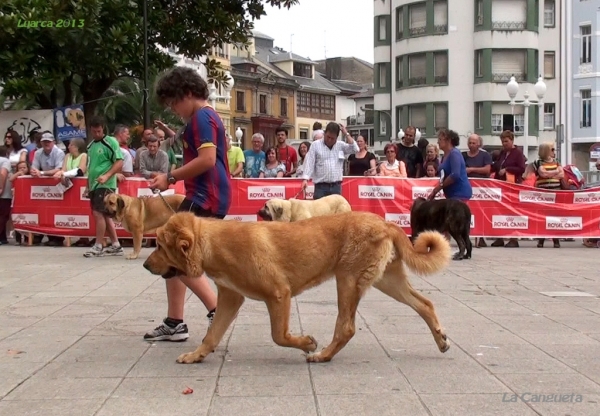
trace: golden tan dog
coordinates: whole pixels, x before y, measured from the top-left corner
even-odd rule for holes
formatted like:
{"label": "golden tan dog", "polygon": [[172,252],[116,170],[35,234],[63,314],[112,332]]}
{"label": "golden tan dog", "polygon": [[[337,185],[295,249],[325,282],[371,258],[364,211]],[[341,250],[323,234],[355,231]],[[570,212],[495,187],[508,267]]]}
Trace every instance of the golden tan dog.
{"label": "golden tan dog", "polygon": [[141,250],[143,235],[154,232],[158,227],[163,226],[178,208],[185,197],[182,195],[167,195],[163,196],[134,198],[129,196],[112,193],[106,196],[104,200],[105,213],[110,216],[120,223],[124,229],[132,234],[133,242],[133,252],[126,256],[127,259],[137,259]]}
{"label": "golden tan dog", "polygon": [[73,128],[77,129],[81,129],[85,130],[86,128],[84,112],[80,109],[70,109],[66,112],[68,124],[70,124]]}
{"label": "golden tan dog", "polygon": [[264,220],[269,221],[274,221],[291,222],[310,218],[320,216],[346,212],[350,212],[352,210],[350,205],[346,199],[340,195],[331,195],[315,200],[305,200],[293,199],[289,200],[279,199],[272,199],[266,202],[264,206],[258,211],[258,215]]}
{"label": "golden tan dog", "polygon": [[316,350],[318,342],[311,336],[294,336],[289,333],[291,298],[335,276],[338,296],[338,317],[332,342],[321,352],[306,356],[309,362],[327,362],[342,349],[355,334],[355,316],[360,299],[372,285],[389,296],[412,307],[427,323],[440,351],[447,352],[449,345],[431,302],[411,287],[403,263],[416,273],[426,275],[441,271],[449,264],[451,253],[449,244],[439,232],[424,232],[416,239],[414,247],[402,229],[375,214],[364,212],[349,212],[289,223],[281,222],[243,222],[201,219],[190,213],[178,213],[157,231],[157,247],[143,264],[152,273],[168,278],[177,275],[200,276],[204,271],[218,286],[218,306],[214,319],[201,345],[193,352],[180,355],[177,361],[182,364],[200,362],[215,349],[237,314],[246,297],[266,302],[271,321],[272,339],[280,346],[297,348],[308,353]]}

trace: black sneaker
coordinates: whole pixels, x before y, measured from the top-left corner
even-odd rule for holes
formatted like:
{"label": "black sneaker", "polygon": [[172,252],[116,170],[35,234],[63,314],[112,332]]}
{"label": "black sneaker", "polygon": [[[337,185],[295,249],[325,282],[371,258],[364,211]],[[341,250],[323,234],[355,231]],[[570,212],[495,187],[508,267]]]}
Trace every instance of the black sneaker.
{"label": "black sneaker", "polygon": [[179,342],[186,341],[189,337],[188,329],[186,323],[181,323],[173,328],[169,326],[163,321],[163,323],[155,328],[154,330],[144,335],[144,340],[149,341],[164,341]]}

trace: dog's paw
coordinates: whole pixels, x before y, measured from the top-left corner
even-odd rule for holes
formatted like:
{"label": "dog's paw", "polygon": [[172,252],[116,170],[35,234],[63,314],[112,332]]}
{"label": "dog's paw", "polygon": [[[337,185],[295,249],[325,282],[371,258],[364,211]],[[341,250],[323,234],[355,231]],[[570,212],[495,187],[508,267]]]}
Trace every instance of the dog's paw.
{"label": "dog's paw", "polygon": [[450,344],[444,331],[441,328],[436,330],[436,341],[438,345],[439,350],[443,353],[447,352],[450,348]]}
{"label": "dog's paw", "polygon": [[131,253],[129,254],[124,257],[128,260],[133,260],[138,258],[138,254],[135,253]]}
{"label": "dog's paw", "polygon": [[318,345],[317,341],[316,340],[313,336],[308,335],[304,338],[307,338],[308,343],[302,348],[304,352],[308,353],[313,352],[317,349]]}
{"label": "dog's paw", "polygon": [[181,364],[187,364],[198,363],[202,362],[204,357],[203,357],[195,352],[190,352],[192,353],[186,353],[182,354],[178,357],[176,361]]}
{"label": "dog's paw", "polygon": [[306,361],[310,363],[320,363],[329,362],[331,359],[331,357],[327,357],[323,356],[322,351],[318,353],[312,354],[308,354],[306,358]]}

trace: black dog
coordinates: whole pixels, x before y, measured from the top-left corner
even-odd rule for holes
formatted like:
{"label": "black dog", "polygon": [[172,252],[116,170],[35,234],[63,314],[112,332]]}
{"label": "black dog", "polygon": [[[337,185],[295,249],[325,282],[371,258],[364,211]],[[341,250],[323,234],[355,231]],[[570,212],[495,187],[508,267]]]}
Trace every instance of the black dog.
{"label": "black dog", "polygon": [[453,257],[454,260],[470,259],[472,254],[472,244],[470,240],[470,234],[471,212],[467,204],[459,200],[447,199],[442,199],[429,201],[423,198],[419,197],[414,202],[411,209],[411,219],[412,237],[413,241],[421,232],[428,230],[432,230],[444,233],[449,233],[451,237],[455,239],[458,245],[459,250]]}

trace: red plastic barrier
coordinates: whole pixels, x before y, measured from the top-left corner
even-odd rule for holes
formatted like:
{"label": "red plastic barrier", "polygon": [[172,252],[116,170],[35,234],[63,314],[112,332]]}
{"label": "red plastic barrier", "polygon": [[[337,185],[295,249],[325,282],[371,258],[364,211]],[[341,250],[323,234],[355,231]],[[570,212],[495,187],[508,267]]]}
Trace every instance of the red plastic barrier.
{"label": "red plastic barrier", "polygon": [[[473,197],[468,203],[472,211],[471,236],[506,237],[534,237],[585,238],[600,237],[600,187],[583,191],[563,191],[551,192],[489,179],[472,179]],[[13,220],[17,230],[45,234],[78,237],[93,237],[95,232],[90,220],[91,214],[89,201],[81,197],[87,181],[75,178],[73,187],[63,195],[54,188],[58,180],[24,177],[15,182],[15,199],[13,209]],[[373,212],[397,224],[410,234],[410,207],[414,198],[427,197],[437,182],[436,179],[354,178],[344,178],[342,192],[355,210]],[[232,205],[227,219],[242,221],[257,221],[257,211],[271,198],[294,198],[300,190],[301,181],[297,179],[233,179],[232,184],[233,190]],[[150,194],[146,179],[130,178],[119,186],[119,193],[134,196]],[[174,192],[183,193],[183,183],[175,184]],[[307,198],[312,199],[313,186],[308,186]],[[117,233],[122,237],[128,237],[128,233],[121,229]]]}

